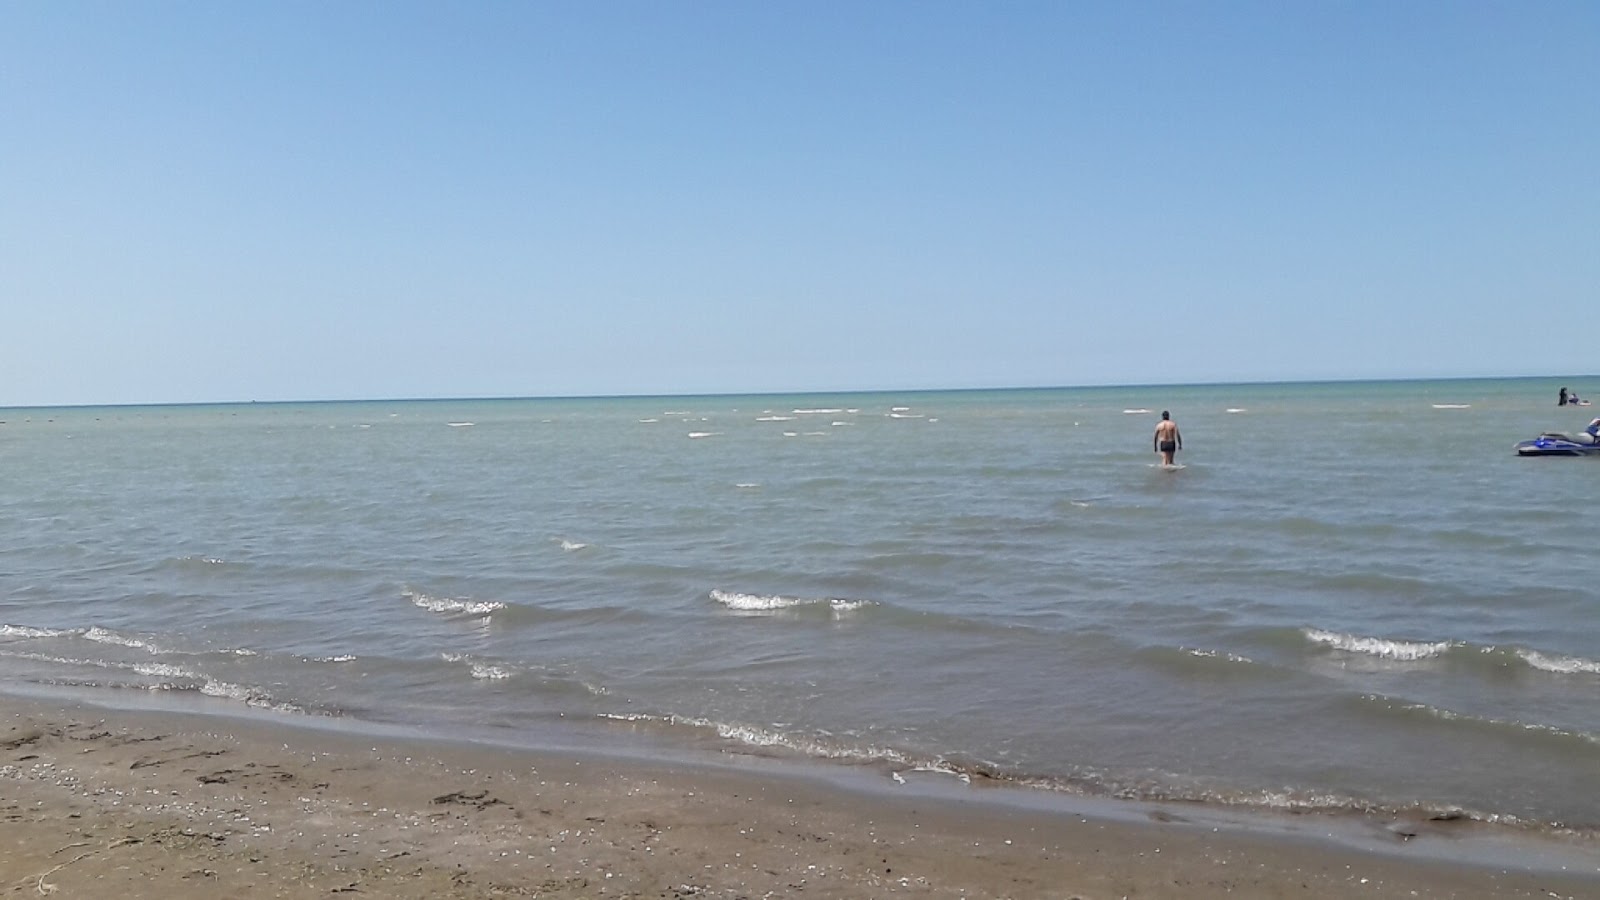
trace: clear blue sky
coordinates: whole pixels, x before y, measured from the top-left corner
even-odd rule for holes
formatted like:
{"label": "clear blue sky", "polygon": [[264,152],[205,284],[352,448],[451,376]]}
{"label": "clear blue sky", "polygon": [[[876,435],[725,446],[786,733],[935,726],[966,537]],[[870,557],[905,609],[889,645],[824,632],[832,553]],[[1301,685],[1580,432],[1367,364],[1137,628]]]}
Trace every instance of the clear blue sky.
{"label": "clear blue sky", "polygon": [[1600,337],[1600,4],[1593,2],[780,2],[0,2],[0,405],[411,397],[775,391],[1594,373]]}

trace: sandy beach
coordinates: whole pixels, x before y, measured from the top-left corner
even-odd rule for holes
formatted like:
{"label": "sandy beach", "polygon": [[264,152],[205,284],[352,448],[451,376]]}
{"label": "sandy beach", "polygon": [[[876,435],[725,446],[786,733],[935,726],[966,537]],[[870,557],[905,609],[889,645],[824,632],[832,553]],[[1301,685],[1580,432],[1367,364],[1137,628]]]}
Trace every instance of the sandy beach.
{"label": "sandy beach", "polygon": [[1371,852],[1319,836],[1320,823],[1276,834],[1218,827],[1171,808],[1110,817],[994,802],[920,792],[915,788],[860,791],[778,767],[650,763],[291,727],[270,720],[133,712],[10,697],[0,705],[0,878],[6,896],[162,898],[441,897],[869,897],[1154,898],[1211,897],[1573,898],[1600,895],[1600,875],[1549,865],[1468,864],[1460,852],[1440,856],[1440,843],[1463,839],[1429,832],[1426,822],[1390,831],[1394,852]]}

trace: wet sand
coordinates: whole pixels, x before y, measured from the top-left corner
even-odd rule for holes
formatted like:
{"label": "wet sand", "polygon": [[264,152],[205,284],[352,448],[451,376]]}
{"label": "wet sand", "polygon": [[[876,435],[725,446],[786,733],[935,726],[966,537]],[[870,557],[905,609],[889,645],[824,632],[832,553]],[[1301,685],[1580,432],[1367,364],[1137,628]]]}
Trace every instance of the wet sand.
{"label": "wet sand", "polygon": [[272,720],[124,711],[32,699],[0,698],[0,896],[185,898],[822,897],[1192,898],[1196,897],[1571,898],[1600,896],[1600,875],[1593,868],[1528,867],[1516,861],[1468,862],[1473,852],[1435,853],[1450,837],[1430,833],[1426,823],[1377,831],[1394,846],[1377,853],[1325,838],[1321,822],[1273,833],[1216,826],[1179,807],[1108,816],[974,800],[985,791],[856,790],[779,766],[718,766],[546,753],[278,725]]}

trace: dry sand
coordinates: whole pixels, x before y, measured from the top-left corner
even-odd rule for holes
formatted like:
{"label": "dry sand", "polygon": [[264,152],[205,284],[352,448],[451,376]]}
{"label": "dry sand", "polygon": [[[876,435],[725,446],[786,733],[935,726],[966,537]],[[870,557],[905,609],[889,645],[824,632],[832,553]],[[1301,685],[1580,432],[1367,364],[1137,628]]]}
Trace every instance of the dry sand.
{"label": "dry sand", "polygon": [[1387,852],[1371,852],[1326,839],[1324,822],[1268,833],[1198,822],[1189,810],[1149,808],[1129,818],[989,802],[973,787],[965,798],[903,789],[851,790],[825,779],[763,766],[723,767],[570,756],[292,727],[268,721],[120,711],[27,699],[0,699],[0,897],[164,898],[823,897],[1193,898],[1197,897],[1600,898],[1596,867],[1526,866],[1476,863],[1441,859],[1431,851],[1459,838],[1423,833],[1407,842],[1399,834],[1372,827],[1394,843]]}

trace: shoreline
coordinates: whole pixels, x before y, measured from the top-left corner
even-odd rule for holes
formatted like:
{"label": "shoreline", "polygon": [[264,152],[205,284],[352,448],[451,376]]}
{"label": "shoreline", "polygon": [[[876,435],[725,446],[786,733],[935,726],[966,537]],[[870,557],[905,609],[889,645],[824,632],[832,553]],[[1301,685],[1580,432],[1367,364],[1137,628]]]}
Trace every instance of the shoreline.
{"label": "shoreline", "polygon": [[505,747],[346,723],[304,723],[263,715],[118,709],[55,697],[0,695],[0,884],[19,897],[58,887],[65,896],[175,897],[309,897],[341,892],[390,897],[759,897],[763,896],[1102,897],[1579,897],[1600,891],[1592,847],[1514,838],[1452,823],[1418,823],[1410,839],[1377,823],[1303,814],[1281,818],[1113,800],[1032,796],[1025,790],[960,786],[943,775],[897,783],[879,775],[742,756],[736,762]]}

